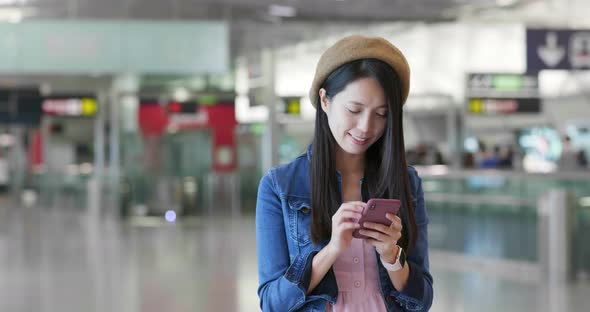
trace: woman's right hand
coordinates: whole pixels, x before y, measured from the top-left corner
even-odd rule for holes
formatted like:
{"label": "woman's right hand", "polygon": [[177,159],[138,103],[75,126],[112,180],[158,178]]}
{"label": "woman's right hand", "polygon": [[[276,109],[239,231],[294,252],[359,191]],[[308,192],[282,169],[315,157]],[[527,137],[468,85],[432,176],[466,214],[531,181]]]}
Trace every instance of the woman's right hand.
{"label": "woman's right hand", "polygon": [[332,252],[338,255],[345,251],[350,245],[353,237],[352,234],[354,230],[360,228],[358,221],[361,218],[363,209],[366,207],[366,203],[359,201],[354,201],[352,202],[347,202],[342,204],[332,218],[332,229],[331,238],[328,246]]}

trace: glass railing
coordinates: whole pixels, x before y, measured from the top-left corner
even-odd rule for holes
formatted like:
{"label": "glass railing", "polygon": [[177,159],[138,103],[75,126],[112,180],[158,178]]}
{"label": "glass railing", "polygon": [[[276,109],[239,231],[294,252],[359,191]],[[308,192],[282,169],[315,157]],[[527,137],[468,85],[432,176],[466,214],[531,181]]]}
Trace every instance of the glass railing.
{"label": "glass railing", "polygon": [[502,171],[468,171],[442,172],[441,168],[418,168],[423,184],[427,208],[430,219],[429,232],[430,248],[456,252],[476,256],[509,260],[538,261],[539,239],[538,232],[539,228],[538,203],[540,197],[551,190],[557,189],[566,191],[573,197],[569,209],[575,212],[571,237],[573,266],[575,271],[584,270],[590,273],[590,246],[582,239],[590,236],[590,173],[585,172],[550,174],[532,174]]}
{"label": "glass railing", "polygon": [[[566,190],[573,197],[574,225],[572,237],[572,256],[575,269],[590,272],[590,246],[583,239],[590,236],[590,174],[581,173],[542,175],[497,171],[479,171],[439,172],[418,168],[423,183],[426,205],[430,220],[429,229],[430,248],[480,257],[535,262],[539,260],[539,234],[538,200],[544,193],[554,189]],[[257,189],[261,174],[256,168],[244,170],[230,179],[213,175],[178,177],[159,177],[157,181],[141,175],[120,177],[103,176],[102,203],[117,203],[115,210],[122,216],[149,214],[152,206],[161,209],[173,209],[187,215],[197,215],[210,212],[214,209],[230,209],[229,204],[218,200],[229,198],[238,193],[239,202],[241,215],[253,215],[255,206]],[[35,176],[32,183],[38,191],[41,206],[61,206],[65,204],[84,209],[89,203],[88,183],[92,177],[88,175],[65,175],[43,173]],[[165,212],[157,210],[156,214],[161,216]]]}
{"label": "glass railing", "polygon": [[72,207],[76,209],[84,209],[87,204],[87,184],[92,175],[84,174],[69,174],[53,172],[41,172],[33,175],[29,187],[36,191],[38,204],[42,207]]}
{"label": "glass railing", "polygon": [[590,171],[581,172],[543,174],[532,174],[520,172],[491,170],[471,171],[449,171],[440,168],[423,168],[417,167],[422,179],[425,192],[435,193],[460,194],[493,195],[509,196],[522,199],[535,200],[545,191],[556,188],[568,190],[581,197],[590,196]]}

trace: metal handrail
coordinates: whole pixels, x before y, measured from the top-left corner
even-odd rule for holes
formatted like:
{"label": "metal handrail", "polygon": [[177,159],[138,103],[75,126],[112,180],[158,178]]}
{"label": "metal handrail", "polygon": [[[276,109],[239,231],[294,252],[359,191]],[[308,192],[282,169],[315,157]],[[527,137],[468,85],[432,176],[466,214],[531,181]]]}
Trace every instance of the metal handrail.
{"label": "metal handrail", "polygon": [[456,170],[444,165],[437,165],[433,166],[414,166],[422,178],[438,178],[461,179],[473,177],[487,177],[522,178],[528,178],[548,180],[561,180],[582,181],[586,181],[590,182],[590,170],[585,170],[564,172],[542,173],[532,173],[520,171],[508,170],[487,169],[483,170]]}
{"label": "metal handrail", "polygon": [[517,207],[528,206],[534,207],[536,204],[536,200],[532,199],[513,197],[515,196],[493,195],[458,194],[434,192],[428,192],[426,196],[426,201],[456,204],[467,204],[471,205],[492,204]]}

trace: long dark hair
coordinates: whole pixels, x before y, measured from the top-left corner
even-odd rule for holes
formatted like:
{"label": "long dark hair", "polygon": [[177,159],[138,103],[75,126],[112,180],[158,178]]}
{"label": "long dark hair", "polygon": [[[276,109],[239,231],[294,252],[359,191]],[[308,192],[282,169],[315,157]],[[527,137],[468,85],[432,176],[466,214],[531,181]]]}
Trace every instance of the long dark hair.
{"label": "long dark hair", "polygon": [[[402,102],[401,87],[398,75],[388,64],[376,59],[362,59],[345,64],[333,71],[321,86],[326,90],[326,98],[331,99],[345,88],[348,84],[361,78],[369,77],[375,79],[383,89],[386,98],[388,109],[386,127],[382,137],[369,148],[365,155],[365,162],[364,183],[370,196],[374,198],[393,198],[400,199],[402,204],[399,215],[403,223],[402,237],[398,244],[409,252],[413,247],[417,239],[417,230],[405,155],[402,119]],[[331,233],[331,219],[341,204],[341,200],[337,185],[335,153],[336,142],[330,130],[326,113],[320,107],[319,95],[316,95],[317,108],[310,169],[312,217],[311,228],[311,236],[314,243],[330,239]]]}

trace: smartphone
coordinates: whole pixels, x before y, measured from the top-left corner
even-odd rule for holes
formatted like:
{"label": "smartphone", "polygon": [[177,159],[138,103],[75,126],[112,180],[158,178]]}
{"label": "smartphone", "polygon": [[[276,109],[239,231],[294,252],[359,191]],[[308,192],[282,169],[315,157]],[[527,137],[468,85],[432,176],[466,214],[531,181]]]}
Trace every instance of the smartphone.
{"label": "smartphone", "polygon": [[365,236],[360,234],[359,231],[365,228],[362,226],[364,222],[370,222],[384,224],[389,226],[392,222],[386,218],[386,213],[390,213],[396,215],[400,208],[401,204],[400,200],[394,199],[370,199],[367,203],[367,207],[363,210],[362,215],[358,222],[362,227],[353,231],[353,237],[358,238],[368,238]]}

